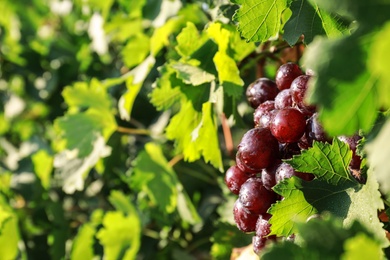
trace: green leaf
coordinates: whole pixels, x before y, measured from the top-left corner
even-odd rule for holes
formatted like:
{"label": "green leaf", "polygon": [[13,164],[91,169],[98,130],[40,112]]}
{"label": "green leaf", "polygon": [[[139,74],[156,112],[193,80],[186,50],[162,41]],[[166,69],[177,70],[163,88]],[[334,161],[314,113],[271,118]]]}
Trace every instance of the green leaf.
{"label": "green leaf", "polygon": [[63,135],[63,138],[66,142],[66,148],[70,150],[77,149],[79,158],[85,157],[91,153],[93,149],[93,145],[99,133],[105,134],[107,140],[116,127],[115,119],[111,113],[104,113],[104,111],[98,111],[91,109],[83,113],[69,115],[59,118],[55,121],[55,125]]}
{"label": "green leaf", "polygon": [[103,228],[95,235],[104,249],[104,257],[108,260],[122,259],[129,260],[135,259],[140,246],[141,224],[138,215],[132,214],[125,216],[123,212],[116,211],[112,212],[107,212],[104,217],[103,222]]}
{"label": "green leaf", "polygon": [[376,138],[370,142],[365,145],[364,148],[367,153],[367,159],[370,166],[374,171],[376,177],[380,185],[380,190],[385,194],[389,196],[390,194],[390,186],[389,179],[390,177],[389,164],[390,146],[383,144],[387,144],[390,133],[390,121],[388,118],[384,124]]}
{"label": "green leaf", "polygon": [[369,173],[366,185],[350,182],[346,182],[335,185],[330,184],[325,181],[319,179],[315,179],[311,182],[307,182],[295,177],[286,180],[278,184],[274,189],[278,194],[282,195],[284,199],[271,206],[269,212],[273,215],[270,220],[272,227],[272,234],[287,236],[297,231],[297,227],[296,222],[304,222],[309,217],[316,213],[329,212],[343,219],[343,223],[345,227],[351,226],[353,221],[357,220],[374,233],[377,240],[380,241],[382,246],[388,245],[382,225],[377,217],[376,218],[378,209],[383,209],[383,203],[378,189],[378,185],[372,173]]}
{"label": "green leaf", "polygon": [[111,107],[111,100],[107,92],[107,90],[97,79],[92,79],[92,81],[88,84],[84,82],[78,82],[71,86],[66,87],[63,91],[62,94],[65,100],[68,105],[70,110],[78,110],[84,108],[95,108],[98,110],[109,110]]}
{"label": "green leaf", "polygon": [[96,227],[89,223],[85,223],[79,230],[73,242],[71,257],[72,260],[80,259],[91,260],[94,258],[94,253],[93,248],[94,242],[94,238],[96,231]]}
{"label": "green leaf", "polygon": [[129,197],[124,195],[121,191],[112,190],[110,195],[109,198],[110,203],[113,205],[114,205],[115,209],[122,212],[127,215],[134,214],[136,214],[136,211],[133,205],[132,205]]}
{"label": "green leaf", "polygon": [[237,98],[241,96],[243,91],[242,87],[244,83],[239,74],[239,71],[235,62],[233,58],[230,57],[224,53],[219,51],[216,54],[213,59],[218,72],[219,83],[224,87],[225,92],[229,95]]}
{"label": "green leaf", "polygon": [[65,192],[69,194],[73,193],[77,190],[81,191],[84,187],[84,181],[91,168],[96,165],[100,158],[105,157],[111,153],[111,149],[106,146],[106,142],[102,136],[99,133],[92,145],[92,151],[86,157],[82,158],[77,158],[77,154],[70,152],[66,150],[56,155],[54,159],[54,165],[56,169],[57,180],[61,181],[62,187]]}
{"label": "green leaf", "polygon": [[321,255],[310,248],[303,248],[292,242],[285,241],[278,243],[273,243],[271,247],[266,247],[261,255],[261,260],[287,259],[324,259],[328,255]]}
{"label": "green leaf", "polygon": [[239,10],[234,15],[233,19],[238,22],[238,29],[243,37],[249,41],[260,42],[266,41],[270,38],[276,36],[279,32],[281,25],[281,17],[283,12],[288,6],[288,0],[266,0],[262,1],[252,0],[236,0],[235,2],[239,4],[240,6]]}
{"label": "green leaf", "polygon": [[318,75],[313,82],[313,88],[309,90],[308,97],[311,102],[317,104],[320,109],[320,119],[323,124],[325,129],[330,136],[345,135],[352,135],[359,129],[369,131],[376,117],[376,112],[379,107],[377,100],[380,94],[377,91],[377,77],[368,72],[365,67],[365,45],[360,37],[354,36],[339,39],[325,40],[320,39],[313,42],[307,51],[304,57],[304,64],[318,73]]}
{"label": "green leaf", "polygon": [[367,259],[385,259],[383,253],[382,249],[379,243],[378,243],[370,237],[363,233],[361,233],[356,236],[347,240],[344,244],[345,252],[340,259],[344,260]]}
{"label": "green leaf", "polygon": [[155,87],[149,96],[150,98],[150,102],[159,110],[166,110],[172,107],[172,105],[178,101],[183,96],[179,86],[183,84],[182,81],[178,80],[172,68],[167,65],[160,67],[159,70],[161,75],[155,83]]}
{"label": "green leaf", "polygon": [[180,55],[184,58],[188,58],[197,50],[207,41],[207,37],[205,37],[205,34],[199,32],[195,25],[191,22],[187,22],[186,27],[182,29],[180,33],[177,37],[177,45],[175,48]]}
{"label": "green leaf", "polygon": [[133,67],[139,64],[146,58],[149,53],[150,48],[149,45],[149,41],[150,41],[149,37],[142,33],[140,33],[130,38],[128,42],[124,47],[121,52],[122,57],[124,62],[127,67]]}
{"label": "green leaf", "polygon": [[[345,256],[352,257],[347,259],[381,259],[381,252],[382,250],[377,240],[360,223],[355,221],[350,227],[344,227],[342,219],[336,218],[327,212],[315,218],[310,219],[310,221],[297,223],[296,244],[287,241],[280,243],[275,243],[270,247],[265,248],[265,251],[261,258],[262,259],[340,259]],[[356,255],[358,248],[360,249],[360,255]],[[362,253],[363,251],[368,253],[363,257]],[[363,245],[364,240],[367,244]],[[357,244],[353,245],[355,241]]]}
{"label": "green leaf", "polygon": [[0,206],[0,234],[1,236],[1,231],[5,223],[12,218],[12,214],[5,208],[1,205]]}
{"label": "green leaf", "polygon": [[292,1],[290,8],[292,11],[292,15],[284,26],[284,32],[283,37],[290,45],[294,45],[303,34],[306,45],[310,43],[316,35],[320,35],[325,34],[322,24],[321,17],[317,13],[317,12],[307,0],[301,0],[297,1]]}
{"label": "green leaf", "polygon": [[213,81],[216,77],[212,74],[208,73],[200,68],[199,67],[184,63],[179,62],[171,63],[171,67],[175,70],[177,74],[177,78],[181,79],[184,83],[189,84],[194,86],[198,86],[205,83]]}
{"label": "green leaf", "polygon": [[378,104],[384,107],[390,107],[390,95],[387,94],[390,93],[390,84],[388,84],[390,77],[388,73],[385,68],[390,65],[390,55],[388,51],[390,47],[390,22],[387,22],[383,28],[373,37],[373,43],[371,47],[368,58],[368,67],[372,74],[378,77],[379,79],[377,87],[379,93],[383,93],[382,95],[378,94]]}
{"label": "green leaf", "polygon": [[17,259],[18,253],[19,252],[18,247],[18,243],[20,239],[18,224],[18,219],[16,214],[12,210],[5,199],[1,194],[0,197],[0,219],[2,219],[0,227],[0,243],[1,259]]}
{"label": "green leaf", "polygon": [[204,103],[202,107],[202,113],[197,112],[193,107],[191,102],[183,102],[179,113],[174,116],[166,129],[166,135],[168,139],[175,141],[177,152],[182,152],[187,161],[192,162],[203,156],[206,162],[210,162],[214,167],[219,168],[222,172],[222,160],[216,128],[217,127],[215,117],[213,116],[212,103],[208,102]]}
{"label": "green leaf", "polygon": [[177,204],[178,192],[176,188],[178,182],[177,177],[165,158],[160,147],[153,143],[147,143],[145,146],[145,150],[139,153],[134,163],[134,173],[131,178],[131,187],[138,191],[144,191],[147,195],[150,201],[150,205],[154,207],[158,207],[161,212],[165,214],[175,211]]}
{"label": "green leaf", "polygon": [[298,40],[301,35],[304,35],[304,41],[307,45],[312,42],[315,36],[326,34],[328,37],[333,38],[342,35],[347,32],[347,23],[342,19],[334,14],[325,11],[321,9],[314,3],[312,3],[308,0],[301,0],[297,1],[293,1],[291,4],[292,15],[284,26],[284,38],[290,45],[294,45]]}
{"label": "green leaf", "polygon": [[154,57],[148,56],[143,62],[126,74],[126,76],[121,79],[125,79],[127,91],[120,97],[118,106],[121,119],[126,120],[130,120],[132,109],[136,98],[146,78],[150,72],[156,61]]}
{"label": "green leaf", "polygon": [[44,150],[40,150],[31,157],[34,165],[34,169],[36,174],[40,180],[43,188],[48,189],[50,185],[51,174],[53,167],[53,157]]}
{"label": "green leaf", "polygon": [[236,225],[232,225],[228,223],[220,222],[216,225],[216,230],[213,234],[211,238],[212,245],[211,250],[211,254],[213,259],[220,260],[229,259],[232,254],[233,248],[244,247],[251,243],[252,240],[252,236],[242,232],[237,229]]}
{"label": "green leaf", "polygon": [[353,178],[347,169],[352,157],[352,152],[347,144],[334,137],[332,144],[324,143],[315,141],[312,148],[305,150],[299,155],[294,156],[291,160],[285,161],[288,163],[296,170],[302,172],[311,173],[315,175],[316,177],[321,178],[334,185],[338,184],[345,181],[353,181]]}

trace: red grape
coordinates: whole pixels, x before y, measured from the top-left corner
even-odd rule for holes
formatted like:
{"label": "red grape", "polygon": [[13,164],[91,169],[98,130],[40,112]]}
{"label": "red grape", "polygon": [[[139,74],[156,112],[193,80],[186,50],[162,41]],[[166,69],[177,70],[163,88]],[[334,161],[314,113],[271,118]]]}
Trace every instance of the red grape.
{"label": "red grape", "polygon": [[265,237],[253,236],[252,239],[252,243],[254,252],[257,254],[259,254],[263,248],[264,248],[268,239]]}
{"label": "red grape", "polygon": [[256,225],[256,236],[263,237],[267,236],[270,234],[271,230],[271,226],[269,222],[269,220],[271,217],[271,215],[267,213],[259,215]]}
{"label": "red grape", "polygon": [[275,116],[270,123],[270,129],[272,133],[276,138],[279,142],[286,143],[297,142],[305,132],[306,125],[306,121],[304,115],[298,110],[294,108],[286,108],[279,110]]}
{"label": "red grape", "polygon": [[253,108],[256,108],[261,104],[268,100],[274,100],[279,91],[274,81],[271,80],[267,78],[259,78],[254,82],[250,84],[246,91],[246,96],[248,100],[248,101]]}
{"label": "red grape", "polygon": [[226,185],[231,192],[237,195],[238,195],[242,184],[248,179],[250,178],[250,174],[248,174],[240,169],[239,167],[235,165],[236,166],[231,166],[226,172],[225,177],[225,181]]}
{"label": "red grape", "polygon": [[313,179],[314,177],[312,174],[300,172],[296,172],[291,165],[290,165],[285,162],[284,162],[282,163],[281,163],[276,171],[275,176],[276,182],[278,183],[283,180],[287,178],[292,178],[290,177],[296,176],[304,180],[309,181]]}
{"label": "red grape", "polygon": [[339,136],[338,139],[343,142],[349,145],[349,146],[353,153],[351,162],[350,163],[350,167],[353,169],[359,170],[360,168],[361,162],[362,160],[360,156],[356,154],[356,148],[361,137],[358,135],[356,134],[352,136]]}
{"label": "red grape", "polygon": [[267,167],[272,164],[277,157],[278,149],[278,142],[272,134],[268,128],[253,128],[244,134],[243,138],[238,146],[238,150],[236,156],[236,162],[238,166],[244,171],[250,173],[259,173],[262,169]]}
{"label": "red grape", "polygon": [[272,165],[262,170],[261,175],[261,177],[263,184],[264,187],[269,190],[272,191],[272,187],[276,185],[275,174],[278,167],[281,162],[279,159],[277,162],[276,162]]}
{"label": "red grape", "polygon": [[280,91],[276,97],[275,98],[275,108],[277,109],[281,109],[289,107],[292,107],[293,103],[291,93],[291,89],[285,89],[281,91]]}
{"label": "red grape", "polygon": [[257,107],[254,113],[254,123],[256,127],[260,126],[266,124],[262,122],[263,118],[269,118],[269,116],[268,114],[275,109],[275,102],[273,101],[268,100],[261,104]]}
{"label": "red grape", "polygon": [[276,200],[276,194],[272,191],[267,190],[263,185],[260,177],[254,177],[256,178],[251,178],[246,181],[241,187],[239,194],[239,200],[246,209],[253,213],[258,214],[264,214],[268,209]]}
{"label": "red grape", "polygon": [[303,112],[310,115],[315,112],[316,107],[312,105],[309,105],[305,103],[305,96],[308,86],[308,82],[311,77],[310,75],[302,75],[298,77],[291,83],[291,94],[293,103]]}
{"label": "red grape", "polygon": [[293,80],[299,76],[303,74],[303,73],[297,64],[291,63],[288,63],[281,65],[277,71],[275,79],[278,89],[281,90],[290,88],[290,86]]}
{"label": "red grape", "polygon": [[258,214],[256,214],[252,213],[245,208],[239,200],[236,200],[233,211],[234,219],[238,229],[244,232],[252,232],[256,230],[256,225],[258,217]]}

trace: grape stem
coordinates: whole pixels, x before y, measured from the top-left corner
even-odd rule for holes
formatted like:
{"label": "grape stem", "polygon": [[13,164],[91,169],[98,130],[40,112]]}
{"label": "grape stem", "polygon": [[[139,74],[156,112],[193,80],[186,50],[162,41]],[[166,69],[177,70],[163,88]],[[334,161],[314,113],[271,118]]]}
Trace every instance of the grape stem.
{"label": "grape stem", "polygon": [[221,120],[222,128],[224,136],[226,148],[228,155],[232,157],[233,156],[234,148],[233,141],[229,125],[225,114],[223,112],[221,115]]}
{"label": "grape stem", "polygon": [[174,156],[168,163],[170,167],[172,167],[184,158],[185,157],[181,154],[177,154],[179,155]]}
{"label": "grape stem", "polygon": [[137,135],[149,135],[151,134],[149,130],[145,129],[140,129],[130,128],[119,126],[118,126],[116,130],[117,132],[126,134]]}

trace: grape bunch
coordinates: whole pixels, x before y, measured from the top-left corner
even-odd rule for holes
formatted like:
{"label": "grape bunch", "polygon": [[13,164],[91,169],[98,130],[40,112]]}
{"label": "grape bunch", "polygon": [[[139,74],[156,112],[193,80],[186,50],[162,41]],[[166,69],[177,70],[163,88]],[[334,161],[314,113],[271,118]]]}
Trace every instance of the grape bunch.
{"label": "grape bunch", "polygon": [[[296,172],[290,165],[282,160],[291,158],[295,155],[300,154],[302,150],[310,148],[314,140],[331,143],[332,139],[326,134],[319,121],[315,106],[305,103],[305,96],[309,80],[312,76],[308,73],[304,74],[300,67],[293,63],[286,63],[279,67],[274,81],[267,78],[260,78],[248,86],[246,94],[249,103],[254,109],[254,127],[244,134],[237,148],[236,159],[236,164],[230,167],[225,174],[225,182],[229,190],[238,196],[233,209],[234,219],[239,230],[249,233],[255,232],[252,240],[254,252],[259,253],[268,241],[274,241],[278,238],[270,233],[270,225],[269,220],[271,215],[267,212],[271,205],[282,198],[271,189],[283,179],[295,176],[310,182],[314,177],[311,173]],[[351,137],[339,136],[340,140],[348,144],[353,152],[353,158],[350,165],[351,169],[360,170],[361,157],[356,154],[356,146],[360,136],[356,135]]]}

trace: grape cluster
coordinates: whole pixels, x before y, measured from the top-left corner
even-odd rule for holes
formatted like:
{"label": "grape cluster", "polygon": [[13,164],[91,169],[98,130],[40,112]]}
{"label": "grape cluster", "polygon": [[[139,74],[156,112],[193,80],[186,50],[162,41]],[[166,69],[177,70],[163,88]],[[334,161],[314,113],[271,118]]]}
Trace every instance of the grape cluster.
{"label": "grape cluster", "polygon": [[[270,236],[270,225],[269,220],[271,216],[267,211],[272,204],[282,198],[271,189],[283,179],[295,176],[310,182],[314,177],[311,173],[296,172],[290,165],[282,160],[290,158],[294,155],[300,154],[301,150],[310,148],[314,140],[328,143],[332,141],[325,132],[319,121],[315,106],[305,103],[305,96],[311,74],[305,74],[297,64],[287,63],[279,67],[274,81],[266,78],[260,78],[248,86],[246,94],[249,103],[254,109],[254,127],[244,134],[237,148],[236,159],[236,165],[230,167],[225,174],[225,182],[230,191],[238,196],[233,209],[234,219],[239,229],[244,232],[255,232],[252,240],[255,253],[259,253],[268,241],[276,241],[276,236]],[[360,137],[356,135],[351,137],[339,137],[340,140],[347,143],[353,152],[353,158],[350,165],[351,169],[360,169],[361,158],[356,154],[356,145]]]}

